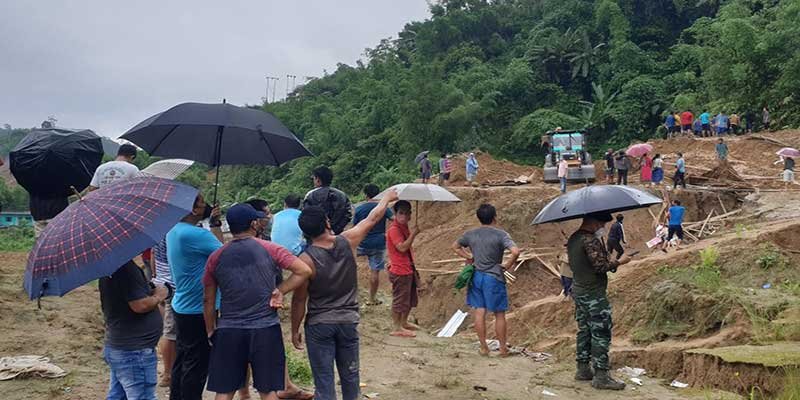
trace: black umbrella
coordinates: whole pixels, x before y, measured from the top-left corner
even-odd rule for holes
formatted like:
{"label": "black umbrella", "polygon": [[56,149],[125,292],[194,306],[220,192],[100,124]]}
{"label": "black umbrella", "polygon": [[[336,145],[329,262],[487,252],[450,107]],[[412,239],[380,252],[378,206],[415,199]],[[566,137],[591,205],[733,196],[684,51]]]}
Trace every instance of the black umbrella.
{"label": "black umbrella", "polygon": [[553,200],[543,208],[535,218],[531,224],[537,224],[562,221],[581,218],[589,214],[599,212],[607,212],[611,213],[640,208],[645,208],[651,205],[663,203],[661,199],[644,191],[625,186],[607,185],[592,185],[562,195]]}
{"label": "black umbrella", "polygon": [[104,153],[101,138],[90,130],[75,130],[59,128],[47,128],[45,129],[34,129],[19,142],[10,153],[10,169],[17,182],[30,193],[43,197],[61,197],[71,194],[73,185],[80,192],[89,185],[95,171],[100,164]]}
{"label": "black umbrella", "polygon": [[234,106],[224,102],[220,104],[188,103],[180,104],[140,122],[120,137],[136,144],[153,156],[190,159],[217,168],[214,198],[215,204],[220,165],[273,165],[277,166],[296,158],[313,155],[296,136],[273,115],[259,110]]}

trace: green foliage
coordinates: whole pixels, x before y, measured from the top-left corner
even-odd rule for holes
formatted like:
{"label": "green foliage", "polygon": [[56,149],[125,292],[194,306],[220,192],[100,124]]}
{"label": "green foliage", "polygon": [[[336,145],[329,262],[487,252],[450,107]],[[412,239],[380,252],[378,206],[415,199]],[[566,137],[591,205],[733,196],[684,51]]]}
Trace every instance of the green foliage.
{"label": "green foliage", "polygon": [[763,248],[758,257],[756,263],[761,269],[767,270],[776,268],[781,269],[787,265],[787,261],[785,257],[774,247],[770,246],[770,247]]}
{"label": "green foliage", "polygon": [[302,354],[290,349],[286,353],[286,361],[288,365],[288,373],[293,383],[303,386],[313,384],[313,378],[310,366],[308,361]]}
{"label": "green foliage", "polygon": [[7,185],[4,179],[0,179],[0,204],[5,211],[23,211],[28,209],[28,193],[21,187],[17,185]]}
{"label": "green foliage", "polygon": [[30,251],[34,243],[34,234],[33,227],[29,225],[27,226],[11,227],[0,229],[0,252],[18,252]]}

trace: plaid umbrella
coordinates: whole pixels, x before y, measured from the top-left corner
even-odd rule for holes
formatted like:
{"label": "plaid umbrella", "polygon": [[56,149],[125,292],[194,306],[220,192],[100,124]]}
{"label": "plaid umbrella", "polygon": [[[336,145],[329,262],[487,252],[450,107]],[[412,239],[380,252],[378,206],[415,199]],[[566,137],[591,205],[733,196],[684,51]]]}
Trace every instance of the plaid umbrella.
{"label": "plaid umbrella", "polygon": [[100,188],[72,204],[52,220],[37,240],[29,256],[24,278],[23,285],[31,299],[54,295],[62,296],[71,290],[95,279],[113,274],[119,267],[159,241],[182,218],[191,212],[198,191],[190,186],[166,179],[150,177],[138,177]]}

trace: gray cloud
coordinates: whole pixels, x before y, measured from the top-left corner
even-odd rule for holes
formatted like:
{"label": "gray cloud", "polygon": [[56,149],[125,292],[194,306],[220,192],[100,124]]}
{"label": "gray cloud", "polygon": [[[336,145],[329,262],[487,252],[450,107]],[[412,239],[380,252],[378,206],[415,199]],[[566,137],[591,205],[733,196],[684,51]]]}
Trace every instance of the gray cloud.
{"label": "gray cloud", "polygon": [[250,0],[110,1],[106,0],[52,1],[5,0],[0,3],[0,122],[19,127],[32,127],[53,114],[62,126],[93,129],[99,134],[116,137],[141,120],[170,106],[185,101],[215,102],[227,97],[229,102],[240,105],[259,103],[264,95],[266,75],[282,77],[276,86],[279,97],[286,91],[286,74],[296,75],[299,84],[305,76],[320,76],[324,68],[332,72],[338,62],[353,64],[367,47],[373,47],[383,38],[396,35],[407,22],[428,17],[426,0]]}

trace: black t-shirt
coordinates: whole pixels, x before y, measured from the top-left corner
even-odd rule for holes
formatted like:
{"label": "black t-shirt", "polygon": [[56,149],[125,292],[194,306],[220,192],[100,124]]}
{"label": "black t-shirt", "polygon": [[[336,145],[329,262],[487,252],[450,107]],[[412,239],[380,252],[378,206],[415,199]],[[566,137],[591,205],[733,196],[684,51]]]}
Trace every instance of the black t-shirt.
{"label": "black t-shirt", "polygon": [[32,216],[35,221],[39,221],[52,219],[62,211],[69,205],[67,197],[42,197],[32,194],[31,193],[29,200],[29,208]]}
{"label": "black t-shirt", "polygon": [[613,154],[606,153],[605,158],[608,170],[609,169],[613,169],[614,167],[614,158]]}
{"label": "black t-shirt", "polygon": [[105,344],[110,347],[122,350],[138,350],[154,348],[159,340],[163,329],[163,323],[162,318],[157,308],[143,314],[135,313],[130,307],[128,302],[138,300],[150,296],[152,291],[142,270],[133,262],[129,261],[109,277],[102,277],[99,282],[102,309],[106,324],[106,333]]}

